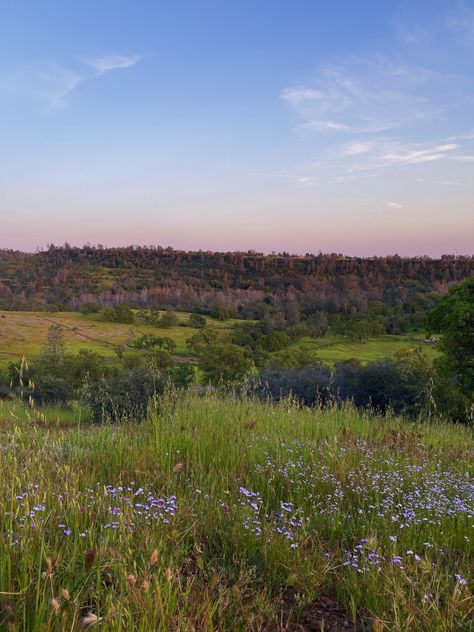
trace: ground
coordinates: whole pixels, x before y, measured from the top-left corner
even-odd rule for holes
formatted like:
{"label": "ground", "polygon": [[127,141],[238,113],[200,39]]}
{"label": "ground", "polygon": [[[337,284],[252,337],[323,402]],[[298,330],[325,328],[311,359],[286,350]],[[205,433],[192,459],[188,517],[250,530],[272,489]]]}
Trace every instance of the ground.
{"label": "ground", "polygon": [[[186,340],[199,330],[186,326],[177,326],[163,329],[141,324],[125,324],[102,322],[95,316],[85,316],[77,312],[59,312],[55,313],[35,312],[23,312],[0,311],[0,366],[5,366],[9,361],[21,359],[24,354],[28,360],[39,354],[47,339],[48,330],[52,324],[60,324],[63,328],[66,352],[76,353],[81,349],[87,349],[105,356],[115,356],[115,347],[125,345],[136,336],[146,333],[170,337],[177,344],[176,355],[187,356],[189,351],[186,347]],[[230,328],[235,321],[222,322],[208,318],[208,326],[220,330]],[[181,312],[177,314],[181,324],[186,324],[189,314]]]}
{"label": "ground", "polygon": [[[113,357],[117,346],[127,344],[133,337],[146,333],[171,337],[177,345],[176,356],[185,359],[190,355],[186,345],[186,340],[199,330],[184,326],[190,314],[181,312],[177,314],[182,325],[166,329],[158,329],[150,326],[138,324],[122,324],[101,322],[96,316],[85,316],[77,312],[48,313],[44,312],[20,312],[0,311],[0,367],[7,365],[11,360],[19,360],[24,354],[28,360],[38,355],[46,341],[49,327],[53,324],[59,324],[63,327],[66,351],[75,353],[82,349],[89,349],[105,356]],[[353,342],[341,336],[330,335],[317,339],[306,338],[297,343],[296,347],[309,350],[317,358],[328,364],[356,357],[363,363],[380,358],[393,356],[397,351],[413,347],[419,348],[430,357],[436,357],[437,349],[423,343],[424,335],[420,334],[396,336],[387,335],[360,342]],[[228,330],[241,321],[231,320],[223,322],[208,317],[208,327],[221,330]]]}
{"label": "ground", "polygon": [[171,393],[151,412],[146,422],[96,426],[80,420],[79,410],[27,410],[19,401],[0,402],[0,587],[0,628],[19,632],[94,629],[111,631],[335,632],[343,630],[381,632],[472,632],[474,611],[473,585],[474,441],[471,429],[449,424],[418,424],[390,416],[381,418],[346,405],[325,410],[300,408],[289,402],[272,404],[220,394]]}

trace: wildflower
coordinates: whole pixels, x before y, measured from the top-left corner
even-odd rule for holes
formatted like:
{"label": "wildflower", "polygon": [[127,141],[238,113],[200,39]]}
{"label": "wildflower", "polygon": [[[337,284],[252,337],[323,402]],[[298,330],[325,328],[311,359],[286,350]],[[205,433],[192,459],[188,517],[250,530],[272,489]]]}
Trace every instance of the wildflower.
{"label": "wildflower", "polygon": [[458,583],[463,586],[467,584],[467,580],[459,574],[455,573],[457,574],[454,575]]}

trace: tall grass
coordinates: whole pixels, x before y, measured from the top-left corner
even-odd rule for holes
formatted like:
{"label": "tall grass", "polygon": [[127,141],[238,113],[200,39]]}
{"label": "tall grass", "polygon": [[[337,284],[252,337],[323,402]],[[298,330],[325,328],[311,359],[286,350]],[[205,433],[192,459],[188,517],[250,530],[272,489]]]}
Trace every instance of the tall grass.
{"label": "tall grass", "polygon": [[377,417],[345,405],[323,411],[303,409],[290,401],[272,404],[214,393],[179,396],[170,392],[160,404],[151,405],[147,422],[96,426],[86,423],[53,424],[31,415],[0,408],[0,415],[9,422],[1,425],[0,479],[0,630],[73,630],[88,627],[106,630],[292,630],[309,618],[326,631],[345,620],[355,629],[398,631],[471,631],[474,605],[470,591],[473,554],[473,438],[469,429],[447,425],[408,424],[394,417]]}

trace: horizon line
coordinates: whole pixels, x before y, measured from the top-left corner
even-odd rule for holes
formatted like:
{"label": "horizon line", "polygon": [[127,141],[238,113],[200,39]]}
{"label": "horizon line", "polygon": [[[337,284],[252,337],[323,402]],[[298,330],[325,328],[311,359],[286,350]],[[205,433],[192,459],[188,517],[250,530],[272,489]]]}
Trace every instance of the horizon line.
{"label": "horizon line", "polygon": [[65,242],[59,246],[53,243],[43,246],[37,246],[35,251],[18,248],[0,247],[0,252],[10,252],[31,255],[45,253],[53,249],[72,249],[119,250],[138,249],[162,251],[170,251],[179,253],[196,254],[202,253],[227,255],[231,254],[250,255],[267,257],[315,258],[319,256],[335,256],[347,259],[380,259],[394,257],[402,259],[425,259],[436,260],[444,258],[455,258],[459,259],[474,258],[474,254],[464,254],[444,253],[434,257],[426,254],[401,255],[396,252],[388,253],[381,255],[349,255],[342,252],[325,252],[320,249],[317,253],[305,252],[269,251],[258,251],[252,248],[245,250],[229,250],[195,249],[177,248],[170,245],[164,246],[157,244],[139,244],[133,243],[126,245],[110,245],[86,243],[80,246]]}

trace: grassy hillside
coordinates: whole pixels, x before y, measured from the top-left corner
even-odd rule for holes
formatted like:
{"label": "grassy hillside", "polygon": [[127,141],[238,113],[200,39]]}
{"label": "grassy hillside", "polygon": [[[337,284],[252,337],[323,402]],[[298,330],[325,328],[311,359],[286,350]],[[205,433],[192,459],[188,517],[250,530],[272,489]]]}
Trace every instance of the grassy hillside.
{"label": "grassy hillside", "polygon": [[[105,356],[113,357],[115,347],[125,345],[135,337],[145,333],[152,333],[172,338],[177,345],[176,356],[189,356],[185,341],[198,331],[187,326],[178,326],[165,329],[158,329],[151,326],[139,324],[122,324],[102,322],[96,317],[83,315],[77,312],[61,312],[52,314],[44,312],[22,312],[0,311],[0,368],[12,360],[19,360],[23,354],[29,359],[38,355],[46,340],[49,327],[53,324],[60,324],[63,328],[66,351],[75,353],[81,349],[88,349]],[[412,347],[418,347],[430,357],[436,357],[437,349],[428,346],[422,342],[423,335],[414,336],[393,336],[387,335],[360,342],[352,342],[341,336],[328,336],[314,339],[306,338],[295,345],[299,348],[308,350],[315,357],[329,364],[354,357],[360,359],[363,363],[380,358],[393,356],[397,351]],[[208,327],[221,330],[230,330],[237,321],[231,320],[222,322],[208,317]],[[183,324],[187,321],[189,314],[182,312],[176,313]]]}
{"label": "grassy hillside", "polygon": [[0,515],[4,517],[0,538],[1,629],[39,631],[92,629],[141,631],[226,630],[360,630],[413,632],[473,630],[474,603],[472,594],[473,524],[473,435],[467,428],[443,425],[415,425],[391,418],[377,418],[347,407],[323,411],[298,408],[287,402],[275,406],[222,397],[189,395],[179,399],[171,393],[162,407],[151,412],[148,421],[139,424],[93,427],[58,418],[52,409],[41,419],[35,412],[27,416],[18,403],[0,404],[1,452]]}
{"label": "grassy hillside", "polygon": [[[135,337],[145,333],[152,333],[172,338],[177,346],[176,355],[187,355],[186,340],[198,331],[188,326],[179,326],[163,329],[141,324],[124,324],[103,322],[93,316],[84,316],[77,312],[61,312],[52,314],[43,312],[18,312],[0,311],[0,366],[24,355],[28,358],[33,358],[39,354],[47,339],[47,332],[51,325],[58,324],[63,328],[65,347],[67,352],[75,353],[81,349],[88,349],[106,356],[113,356],[115,347],[126,345]],[[232,327],[232,321],[224,323],[208,318],[208,327],[223,329]],[[183,324],[187,321],[189,314],[177,313],[178,317]]]}
{"label": "grassy hillside", "polygon": [[419,333],[411,335],[384,335],[361,341],[353,341],[341,336],[330,335],[320,338],[306,338],[292,347],[306,350],[327,364],[333,364],[338,361],[342,361],[357,358],[364,364],[381,358],[393,357],[398,352],[410,348],[416,348],[426,354],[429,358],[434,359],[439,353],[436,347],[430,346],[423,342],[424,335]]}

